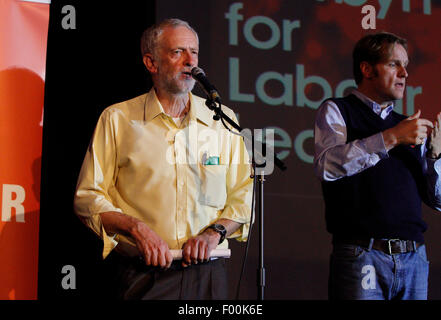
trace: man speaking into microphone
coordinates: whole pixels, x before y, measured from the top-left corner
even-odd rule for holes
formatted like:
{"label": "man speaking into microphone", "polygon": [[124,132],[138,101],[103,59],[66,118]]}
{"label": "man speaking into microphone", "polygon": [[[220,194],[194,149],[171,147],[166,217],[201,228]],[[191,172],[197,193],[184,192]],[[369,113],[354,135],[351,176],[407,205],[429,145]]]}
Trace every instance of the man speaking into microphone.
{"label": "man speaking into microphone", "polygon": [[[246,241],[250,222],[252,190],[251,170],[245,145],[241,137],[226,130],[220,121],[213,121],[214,112],[205,106],[205,100],[190,93],[196,83],[192,71],[198,64],[199,42],[197,34],[188,23],[178,19],[168,19],[144,31],[141,40],[141,48],[144,64],[152,78],[153,87],[148,93],[111,106],[104,110],[99,119],[80,172],[74,202],[75,210],[80,219],[103,240],[103,257],[116,281],[108,284],[120,299],[226,299],[228,293],[225,258],[212,256],[213,249],[228,249],[228,238]],[[234,111],[222,105],[222,111],[236,121]],[[182,259],[173,260],[173,253],[181,249]]]}
{"label": "man speaking into microphone", "polygon": [[427,300],[428,276],[429,268],[424,240],[426,225],[422,217],[422,202],[437,211],[441,211],[440,165],[441,151],[441,114],[437,115],[435,124],[421,116],[421,110],[407,118],[393,110],[395,101],[403,98],[407,77],[408,56],[406,40],[392,33],[380,32],[366,35],[357,42],[353,50],[353,68],[357,89],[346,97],[329,99],[323,102],[317,112],[315,126],[315,147],[314,170],[321,181],[325,205],[325,216],[327,229],[332,235],[333,250],[331,255],[328,287],[330,299],[361,300]]}

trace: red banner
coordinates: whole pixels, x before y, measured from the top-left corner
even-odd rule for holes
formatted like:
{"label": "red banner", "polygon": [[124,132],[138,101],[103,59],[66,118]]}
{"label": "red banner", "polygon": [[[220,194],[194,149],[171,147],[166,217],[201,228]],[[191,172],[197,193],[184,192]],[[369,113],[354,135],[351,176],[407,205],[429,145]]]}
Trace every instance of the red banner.
{"label": "red banner", "polygon": [[37,299],[38,245],[39,212],[43,113],[46,48],[49,16],[49,5],[30,1],[0,0],[0,209],[0,299]]}

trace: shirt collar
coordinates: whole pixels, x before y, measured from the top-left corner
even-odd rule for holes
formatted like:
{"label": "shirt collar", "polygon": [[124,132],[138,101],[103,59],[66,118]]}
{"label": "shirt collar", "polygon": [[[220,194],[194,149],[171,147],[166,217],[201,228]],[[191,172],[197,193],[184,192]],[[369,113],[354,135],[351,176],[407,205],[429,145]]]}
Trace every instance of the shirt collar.
{"label": "shirt collar", "polygon": [[[212,118],[214,114],[204,103],[190,92],[189,94],[190,102],[190,109],[189,113],[190,119],[194,121],[198,120],[202,122],[208,126],[210,126],[214,120]],[[162,106],[158,99],[153,87],[146,95],[144,108],[145,120],[146,122],[150,121],[156,117],[161,114],[165,114]]]}
{"label": "shirt collar", "polygon": [[144,107],[144,121],[148,122],[152,120],[159,115],[163,113],[165,114],[161,104],[158,99],[155,91],[153,87],[151,89],[146,95]]}
{"label": "shirt collar", "polygon": [[209,109],[205,104],[205,102],[198,97],[193,95],[194,94],[190,93],[190,119],[194,121],[198,120],[210,127],[212,124],[214,120],[213,119],[214,112]]}
{"label": "shirt collar", "polygon": [[394,107],[394,102],[390,102],[387,107],[382,110],[380,105],[374,101],[369,98],[365,95],[356,89],[351,92],[357,97],[371,109],[378,115],[382,117],[384,119],[391,113]]}

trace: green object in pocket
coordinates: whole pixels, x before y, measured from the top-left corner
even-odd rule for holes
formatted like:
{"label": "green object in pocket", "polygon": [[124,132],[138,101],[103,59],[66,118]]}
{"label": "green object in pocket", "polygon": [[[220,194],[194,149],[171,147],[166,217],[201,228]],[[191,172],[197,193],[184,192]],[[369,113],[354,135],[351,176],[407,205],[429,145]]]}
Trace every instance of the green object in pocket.
{"label": "green object in pocket", "polygon": [[219,157],[217,156],[211,156],[205,161],[204,165],[219,165]]}

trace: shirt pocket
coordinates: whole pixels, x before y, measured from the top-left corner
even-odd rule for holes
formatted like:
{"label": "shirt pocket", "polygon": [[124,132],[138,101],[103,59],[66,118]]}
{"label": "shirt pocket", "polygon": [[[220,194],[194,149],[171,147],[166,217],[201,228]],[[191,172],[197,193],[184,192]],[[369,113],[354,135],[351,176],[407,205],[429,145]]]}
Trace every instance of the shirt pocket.
{"label": "shirt pocket", "polygon": [[226,187],[226,177],[227,167],[224,165],[200,165],[200,193],[197,201],[201,204],[217,208],[218,209],[222,209],[225,204],[227,196]]}

